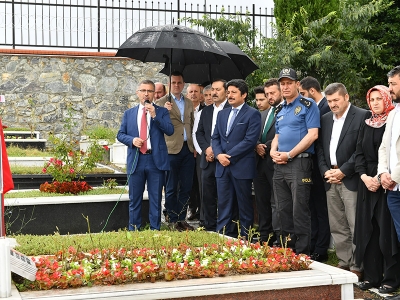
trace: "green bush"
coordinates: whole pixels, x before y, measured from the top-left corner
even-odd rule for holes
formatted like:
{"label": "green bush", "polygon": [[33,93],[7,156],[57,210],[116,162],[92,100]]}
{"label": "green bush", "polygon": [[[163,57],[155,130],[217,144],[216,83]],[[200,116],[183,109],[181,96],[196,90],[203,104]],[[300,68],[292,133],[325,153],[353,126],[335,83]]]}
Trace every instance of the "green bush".
{"label": "green bush", "polygon": [[102,127],[104,126],[94,126],[96,127],[91,127],[83,131],[84,135],[88,135],[90,139],[103,139],[108,140],[111,144],[115,142],[116,135],[118,130],[117,129]]}

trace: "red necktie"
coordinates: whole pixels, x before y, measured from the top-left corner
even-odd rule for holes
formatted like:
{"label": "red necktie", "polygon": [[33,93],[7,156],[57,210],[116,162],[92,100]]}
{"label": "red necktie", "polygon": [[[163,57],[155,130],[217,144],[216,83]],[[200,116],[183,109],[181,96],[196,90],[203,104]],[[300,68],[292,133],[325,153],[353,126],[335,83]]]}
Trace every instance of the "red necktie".
{"label": "red necktie", "polygon": [[140,134],[140,138],[144,141],[140,149],[141,153],[145,154],[147,150],[147,120],[146,111],[145,107],[143,107],[143,111],[141,121]]}

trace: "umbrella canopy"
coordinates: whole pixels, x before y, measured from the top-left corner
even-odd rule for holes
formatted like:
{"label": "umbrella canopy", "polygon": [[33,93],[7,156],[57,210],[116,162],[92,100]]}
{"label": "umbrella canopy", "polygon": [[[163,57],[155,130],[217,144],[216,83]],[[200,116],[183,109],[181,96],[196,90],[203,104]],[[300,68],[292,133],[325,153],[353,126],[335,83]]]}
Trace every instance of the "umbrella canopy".
{"label": "umbrella canopy", "polygon": [[[128,57],[139,60],[143,62],[164,62],[168,65],[172,64],[178,66],[185,66],[191,64],[217,64],[224,60],[230,59],[217,42],[205,34],[193,29],[182,26],[174,25],[166,25],[164,26],[156,26],[144,28],[136,32],[123,43],[117,51],[116,56]],[[170,75],[169,71],[165,74]]]}
{"label": "umbrella canopy", "polygon": [[[216,41],[220,46],[228,55],[231,59],[222,61],[218,64],[194,64],[186,65],[172,64],[172,71],[180,71],[183,75],[186,82],[204,84],[209,83],[216,79],[224,79],[228,81],[232,79],[244,79],[254,71],[258,69],[258,67],[251,58],[244,53],[240,48],[231,42],[223,41]],[[168,75],[170,70],[169,64],[166,64],[164,68],[159,72]]]}

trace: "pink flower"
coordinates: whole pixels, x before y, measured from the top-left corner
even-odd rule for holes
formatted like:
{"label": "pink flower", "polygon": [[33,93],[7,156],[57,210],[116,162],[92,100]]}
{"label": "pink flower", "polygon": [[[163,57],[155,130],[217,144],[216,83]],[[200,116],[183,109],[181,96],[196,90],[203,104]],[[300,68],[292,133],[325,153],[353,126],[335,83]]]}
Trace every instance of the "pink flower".
{"label": "pink flower", "polygon": [[70,173],[71,174],[72,174],[76,171],[72,168],[71,167],[69,171]]}
{"label": "pink flower", "polygon": [[42,173],[46,173],[47,171],[46,167],[45,169],[44,167],[42,170]]}

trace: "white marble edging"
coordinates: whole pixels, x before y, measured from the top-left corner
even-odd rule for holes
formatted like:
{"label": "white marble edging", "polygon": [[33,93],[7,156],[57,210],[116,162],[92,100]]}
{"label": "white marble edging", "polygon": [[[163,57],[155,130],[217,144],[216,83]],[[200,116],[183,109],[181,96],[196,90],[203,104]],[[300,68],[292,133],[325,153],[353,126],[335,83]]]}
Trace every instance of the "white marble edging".
{"label": "white marble edging", "polygon": [[[129,197],[128,194],[111,194],[109,195],[83,195],[71,196],[49,197],[22,198],[5,198],[5,206],[10,206],[33,205],[40,205],[55,204],[53,205],[62,204],[80,203],[89,202],[110,202],[119,200],[122,201],[129,201]],[[148,194],[146,190],[143,194],[143,199],[148,201]]]}
{"label": "white marble edging", "polygon": [[[357,277],[353,273],[314,261],[311,265],[312,270],[254,275],[245,275],[211,278],[151,283],[140,283],[112,286],[97,286],[74,289],[28,292],[20,293],[20,299],[31,299],[40,300],[55,299],[59,300],[108,299],[122,300],[127,299],[166,299],[207,295],[214,295],[234,293],[284,289],[329,285],[342,285],[341,292],[341,299],[348,300],[354,299],[353,283],[357,282]],[[16,290],[12,290],[13,296]]]}

